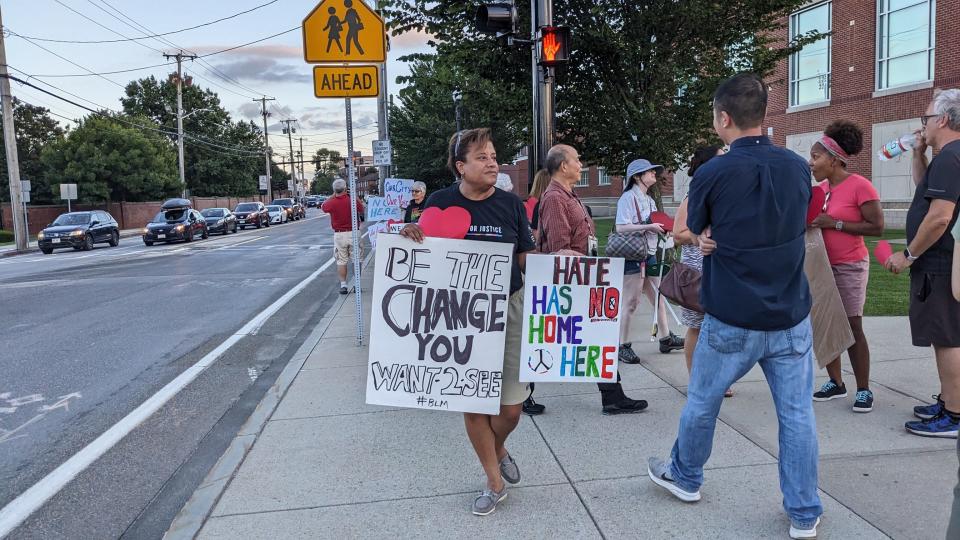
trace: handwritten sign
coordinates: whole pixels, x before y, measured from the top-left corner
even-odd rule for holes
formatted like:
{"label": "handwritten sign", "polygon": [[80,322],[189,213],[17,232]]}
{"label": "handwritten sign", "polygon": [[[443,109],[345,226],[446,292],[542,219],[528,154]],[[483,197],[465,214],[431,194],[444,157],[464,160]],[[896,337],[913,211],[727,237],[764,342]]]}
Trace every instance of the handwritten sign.
{"label": "handwritten sign", "polygon": [[606,258],[539,255],[527,255],[526,262],[520,377],[522,382],[615,382],[618,365],[621,293],[623,285],[624,260],[619,258]]}
{"label": "handwritten sign", "polygon": [[502,372],[512,257],[512,244],[427,238],[421,245],[398,235],[380,235],[376,251],[366,397],[369,404],[490,414],[499,414],[502,385]]}
{"label": "handwritten sign", "polygon": [[367,228],[368,238],[374,250],[376,249],[378,236],[381,234],[398,234],[400,230],[396,227],[402,228],[403,223],[398,223],[392,220],[377,222]]}
{"label": "handwritten sign", "polygon": [[366,221],[371,222],[387,221],[391,219],[399,221],[402,220],[401,209],[397,206],[389,206],[385,197],[369,197],[367,203]]}
{"label": "handwritten sign", "polygon": [[412,198],[411,190],[414,180],[391,178],[387,178],[384,182],[384,197],[387,201],[387,205],[396,206],[399,208],[405,208],[409,203]]}

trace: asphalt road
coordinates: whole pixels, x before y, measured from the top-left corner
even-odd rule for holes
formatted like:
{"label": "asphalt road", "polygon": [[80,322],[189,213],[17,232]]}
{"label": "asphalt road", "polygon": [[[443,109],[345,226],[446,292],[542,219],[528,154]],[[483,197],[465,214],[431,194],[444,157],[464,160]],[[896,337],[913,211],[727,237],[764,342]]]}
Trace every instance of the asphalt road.
{"label": "asphalt road", "polygon": [[[90,252],[58,251],[51,255],[34,254],[0,259],[0,502],[1,508],[72,456],[332,257],[332,234],[327,217],[312,209],[306,220],[184,244],[144,246],[138,238],[123,239],[118,248],[100,247]],[[263,325],[255,335],[245,337],[181,393],[62,490],[12,534],[12,538],[73,538],[158,537],[284,366],[337,296],[333,266]]]}

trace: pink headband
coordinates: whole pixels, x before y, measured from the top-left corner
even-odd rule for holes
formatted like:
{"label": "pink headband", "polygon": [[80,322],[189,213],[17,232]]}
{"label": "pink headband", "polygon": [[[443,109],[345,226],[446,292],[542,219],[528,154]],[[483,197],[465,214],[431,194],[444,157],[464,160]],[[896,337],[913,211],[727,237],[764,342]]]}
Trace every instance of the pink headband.
{"label": "pink headband", "polygon": [[837,158],[845,164],[849,161],[850,157],[840,146],[835,140],[828,136],[824,135],[819,141],[822,146],[831,154]]}

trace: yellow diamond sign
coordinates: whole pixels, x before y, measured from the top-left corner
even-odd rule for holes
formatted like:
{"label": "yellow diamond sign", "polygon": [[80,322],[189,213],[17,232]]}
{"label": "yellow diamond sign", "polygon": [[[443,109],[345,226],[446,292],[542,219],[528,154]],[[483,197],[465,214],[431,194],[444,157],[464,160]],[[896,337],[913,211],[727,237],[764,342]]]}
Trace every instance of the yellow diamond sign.
{"label": "yellow diamond sign", "polygon": [[382,19],[361,0],[324,0],[313,9],[303,21],[304,55],[306,63],[349,63],[360,62],[367,63],[384,62],[386,58],[386,40],[385,27]]}

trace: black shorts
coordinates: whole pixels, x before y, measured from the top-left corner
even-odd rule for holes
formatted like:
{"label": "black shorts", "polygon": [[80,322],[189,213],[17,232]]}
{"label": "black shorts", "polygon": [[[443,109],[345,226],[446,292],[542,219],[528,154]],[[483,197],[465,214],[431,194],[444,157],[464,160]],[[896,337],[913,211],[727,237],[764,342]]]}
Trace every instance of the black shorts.
{"label": "black shorts", "polygon": [[909,317],[910,321],[913,345],[920,347],[934,346],[947,348],[960,347],[960,303],[954,299],[951,289],[951,276],[947,274],[932,274],[920,272],[911,272]]}

